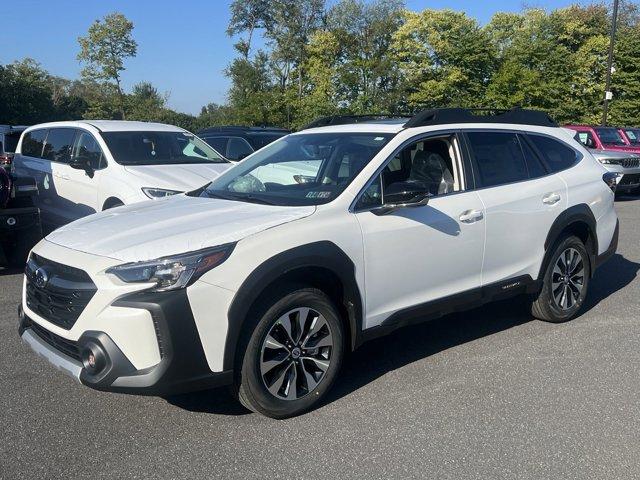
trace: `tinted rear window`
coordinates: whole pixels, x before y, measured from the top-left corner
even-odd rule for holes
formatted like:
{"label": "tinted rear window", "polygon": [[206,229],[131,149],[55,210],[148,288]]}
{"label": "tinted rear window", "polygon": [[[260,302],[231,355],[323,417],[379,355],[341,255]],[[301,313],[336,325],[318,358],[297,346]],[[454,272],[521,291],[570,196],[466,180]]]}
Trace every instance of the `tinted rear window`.
{"label": "tinted rear window", "polygon": [[257,150],[288,134],[283,132],[284,133],[252,133],[248,134],[248,138],[249,142],[255,150]]}
{"label": "tinted rear window", "polygon": [[487,187],[510,183],[528,179],[527,169],[522,151],[516,134],[512,133],[490,132],[469,132],[467,134],[479,173],[482,187]]}
{"label": "tinted rear window", "polygon": [[30,131],[26,133],[23,139],[21,153],[26,156],[29,156],[39,158],[41,157],[45,138],[46,138],[47,130],[43,129],[41,130],[36,130]]}
{"label": "tinted rear window", "polygon": [[70,161],[71,151],[76,132],[76,130],[71,128],[53,128],[49,130],[44,147],[43,158],[56,162],[67,163]]}
{"label": "tinted rear window", "polygon": [[577,163],[581,157],[579,153],[560,141],[545,136],[529,134],[528,137],[540,152],[552,172],[557,172],[571,167]]}
{"label": "tinted rear window", "polygon": [[14,153],[16,150],[18,142],[20,138],[22,132],[13,132],[5,134],[4,139],[4,152],[10,153]]}

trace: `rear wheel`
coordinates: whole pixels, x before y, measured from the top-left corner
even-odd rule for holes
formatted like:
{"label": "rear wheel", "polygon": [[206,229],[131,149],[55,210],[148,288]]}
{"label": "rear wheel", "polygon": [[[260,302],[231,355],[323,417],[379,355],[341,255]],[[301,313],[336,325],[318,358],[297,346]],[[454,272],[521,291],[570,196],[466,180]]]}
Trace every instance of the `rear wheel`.
{"label": "rear wheel", "polygon": [[237,394],[240,401],[246,408],[273,418],[285,418],[299,414],[310,409],[320,401],[331,387],[338,373],[343,359],[344,345],[343,327],[336,309],[331,300],[321,291],[309,287],[293,291],[263,310],[253,331],[247,332],[245,340],[246,348],[238,366],[240,374],[236,381]]}
{"label": "rear wheel", "polygon": [[591,272],[589,256],[584,245],[580,239],[574,236],[570,236],[557,243],[552,253],[544,274],[542,288],[532,305],[532,314],[539,319],[557,323],[567,321],[575,317],[582,306],[587,294]]}

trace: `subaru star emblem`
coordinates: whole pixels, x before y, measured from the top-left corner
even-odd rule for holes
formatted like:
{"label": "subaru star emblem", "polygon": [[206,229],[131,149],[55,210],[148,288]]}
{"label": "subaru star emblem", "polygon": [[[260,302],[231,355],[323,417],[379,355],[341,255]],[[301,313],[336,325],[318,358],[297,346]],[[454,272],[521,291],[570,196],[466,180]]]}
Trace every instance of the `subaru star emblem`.
{"label": "subaru star emblem", "polygon": [[43,268],[39,268],[35,271],[34,276],[34,281],[35,285],[39,288],[44,288],[48,282],[49,278],[47,273],[45,269]]}

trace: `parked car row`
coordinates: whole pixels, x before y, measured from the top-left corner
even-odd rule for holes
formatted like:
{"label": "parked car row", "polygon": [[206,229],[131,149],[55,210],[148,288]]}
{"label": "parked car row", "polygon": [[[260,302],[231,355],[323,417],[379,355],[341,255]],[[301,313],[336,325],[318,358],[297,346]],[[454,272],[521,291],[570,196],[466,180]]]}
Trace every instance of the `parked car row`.
{"label": "parked car row", "polygon": [[601,162],[609,171],[617,174],[617,192],[622,193],[635,193],[640,192],[640,129],[579,125],[569,125],[565,127],[576,132],[574,138],[588,148],[597,160]]}
{"label": "parked car row", "polygon": [[[73,122],[32,127],[24,132],[14,163],[15,169],[38,178],[43,212],[66,222],[65,208],[79,208],[76,216],[109,208],[110,197],[129,205],[91,215],[57,229],[34,247],[27,262],[19,328],[21,339],[36,352],[86,386],[99,390],[143,394],[166,394],[229,385],[246,408],[278,419],[299,414],[321,402],[338,376],[345,355],[369,339],[379,337],[405,325],[510,296],[521,295],[537,319],[562,323],[578,315],[587,297],[590,281],[599,266],[616,252],[619,226],[613,203],[617,174],[607,171],[581,143],[544,113],[517,109],[492,116],[460,109],[425,110],[410,118],[358,121],[337,117],[278,139],[228,169],[229,164],[195,136],[175,127],[117,122]],[[85,192],[66,204],[57,204],[66,188]],[[156,200],[134,204],[145,196]]]}

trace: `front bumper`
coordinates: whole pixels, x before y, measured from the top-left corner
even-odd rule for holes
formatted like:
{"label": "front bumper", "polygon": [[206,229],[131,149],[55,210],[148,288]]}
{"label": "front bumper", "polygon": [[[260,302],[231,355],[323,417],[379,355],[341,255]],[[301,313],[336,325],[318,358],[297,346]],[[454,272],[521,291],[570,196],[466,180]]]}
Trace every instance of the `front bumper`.
{"label": "front bumper", "polygon": [[[212,388],[230,384],[233,379],[233,371],[211,372],[207,362],[185,290],[161,293],[136,292],[123,296],[113,306],[146,310],[151,314],[160,351],[160,362],[147,368],[137,370],[107,333],[99,331],[85,331],[77,341],[70,341],[42,327],[27,315],[21,307],[19,311],[20,322],[19,333],[25,344],[60,370],[68,374],[81,383],[97,390],[146,395],[165,395]],[[94,369],[87,361],[89,353],[93,353],[100,368]]]}
{"label": "front bumper", "polygon": [[630,192],[636,190],[640,185],[640,168],[627,168],[620,165],[612,164],[602,164],[610,172],[618,174],[617,185],[616,191],[621,192]]}

